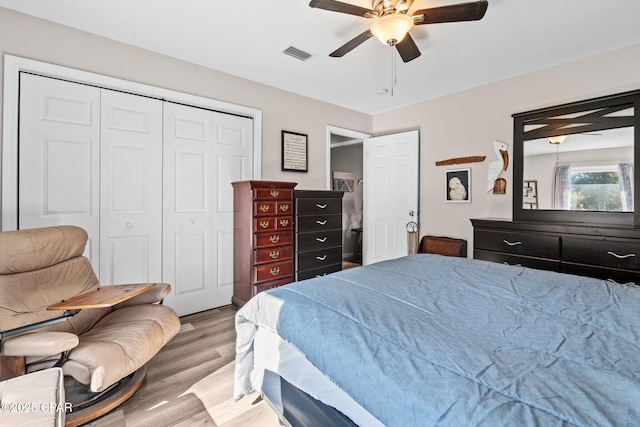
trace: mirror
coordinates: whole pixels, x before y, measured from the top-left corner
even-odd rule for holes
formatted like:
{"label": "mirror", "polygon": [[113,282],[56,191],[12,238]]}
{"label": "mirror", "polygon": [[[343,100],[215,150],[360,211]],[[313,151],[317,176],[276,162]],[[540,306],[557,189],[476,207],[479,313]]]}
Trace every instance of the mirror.
{"label": "mirror", "polygon": [[513,220],[595,223],[593,224],[640,225],[640,221],[635,220],[640,214],[634,191],[637,180],[634,167],[638,142],[635,111],[640,98],[640,91],[626,93],[514,115],[514,191]]}

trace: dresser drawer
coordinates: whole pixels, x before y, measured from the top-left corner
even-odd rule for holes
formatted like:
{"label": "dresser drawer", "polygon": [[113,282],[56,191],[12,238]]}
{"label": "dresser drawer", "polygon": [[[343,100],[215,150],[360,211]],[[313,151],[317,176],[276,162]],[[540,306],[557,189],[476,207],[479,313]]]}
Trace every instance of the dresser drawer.
{"label": "dresser drawer", "polygon": [[342,210],[342,198],[311,199],[301,198],[296,200],[296,211],[297,215],[311,215],[334,214],[340,214]]}
{"label": "dresser drawer", "polygon": [[298,220],[296,224],[296,228],[298,232],[312,232],[326,230],[342,229],[342,215],[332,214],[334,215],[322,215],[304,216],[298,217]]}
{"label": "dresser drawer", "polygon": [[268,248],[255,250],[255,264],[261,264],[274,262],[278,261],[289,260],[293,258],[293,250],[291,245],[287,246]]}
{"label": "dresser drawer", "polygon": [[620,270],[611,268],[590,266],[588,265],[563,262],[562,265],[561,272],[598,278],[615,282],[619,284],[627,285],[632,284],[640,284],[640,271]]}
{"label": "dresser drawer", "polygon": [[255,242],[254,246],[257,248],[266,247],[273,247],[277,246],[288,245],[293,242],[293,232],[275,232],[267,233],[256,233],[254,236]]}
{"label": "dresser drawer", "polygon": [[266,290],[293,282],[293,277],[287,277],[287,278],[254,284],[254,291],[253,295]]}
{"label": "dresser drawer", "polygon": [[507,254],[503,253],[476,249],[474,252],[474,258],[477,259],[501,263],[514,266],[521,266],[530,268],[546,270],[560,272],[560,260],[552,260]]}
{"label": "dresser drawer", "polygon": [[604,240],[591,239],[587,238],[564,237],[562,241],[562,261],[589,265],[634,270],[640,270],[640,244],[632,242],[608,239]]}
{"label": "dresser drawer", "polygon": [[293,264],[292,260],[287,262],[283,262],[268,264],[261,266],[254,267],[254,282],[258,283],[267,281],[283,279],[287,277],[293,276]]}
{"label": "dresser drawer", "polygon": [[291,200],[293,197],[293,191],[288,189],[273,189],[265,188],[263,189],[255,189],[253,196],[254,200],[270,201],[275,200]]}
{"label": "dresser drawer", "polygon": [[480,249],[520,255],[524,255],[542,258],[556,259],[560,259],[560,237],[555,235],[529,234],[509,232],[480,230],[476,230],[474,234],[474,247]]}
{"label": "dresser drawer", "polygon": [[297,254],[297,270],[300,271],[328,266],[342,262],[342,247],[335,247],[328,249],[324,249]]}
{"label": "dresser drawer", "polygon": [[342,263],[340,263],[324,266],[318,268],[300,271],[297,272],[296,280],[304,280],[317,277],[320,277],[342,270]]}
{"label": "dresser drawer", "polygon": [[276,202],[258,201],[254,203],[254,215],[257,217],[261,217],[279,215],[292,215],[293,209],[292,210],[293,202]]}
{"label": "dresser drawer", "polygon": [[258,217],[254,218],[254,230],[257,232],[262,232],[278,230],[291,230],[293,227],[293,217],[290,216],[286,217]]}
{"label": "dresser drawer", "polygon": [[296,243],[297,251],[301,252],[325,248],[329,248],[343,245],[342,244],[342,229],[332,230],[324,232],[323,231],[307,233],[296,233]]}

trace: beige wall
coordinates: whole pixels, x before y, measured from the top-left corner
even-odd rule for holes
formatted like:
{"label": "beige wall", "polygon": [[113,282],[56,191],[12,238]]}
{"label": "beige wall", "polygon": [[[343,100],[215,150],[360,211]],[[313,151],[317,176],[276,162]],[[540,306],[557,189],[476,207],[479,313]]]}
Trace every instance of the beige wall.
{"label": "beige wall", "polygon": [[[496,139],[507,142],[512,150],[512,114],[561,103],[640,88],[640,45],[569,63],[374,116],[369,115],[321,102],[79,31],[5,9],[0,7],[0,52],[106,75],[259,109],[263,112],[263,146],[262,163],[263,179],[296,181],[301,189],[324,189],[326,185],[326,128],[330,125],[378,135],[409,129],[419,129],[421,140],[421,225],[420,234],[437,234],[466,238],[472,244],[472,230],[469,219],[483,217],[511,217],[512,166],[507,171],[507,195],[492,195],[485,192],[488,163],[492,160],[492,141]],[[460,166],[472,168],[472,195],[470,204],[445,204],[444,171],[450,167],[436,167],[434,161],[471,155],[487,155],[487,161]],[[309,173],[280,172],[280,133],[282,129],[309,134]]]}
{"label": "beige wall", "polygon": [[[494,195],[486,192],[487,170],[489,162],[495,158],[492,145],[494,138],[508,143],[512,154],[512,114],[548,106],[631,90],[640,89],[640,44],[624,49],[618,50],[513,78],[374,116],[373,133],[377,135],[403,129],[419,129],[421,145],[420,211],[421,217],[420,234],[434,234],[465,238],[472,244],[472,228],[469,218],[497,217],[512,218],[512,168],[510,164],[505,176],[507,180],[507,195]],[[485,162],[457,166],[471,168],[472,180],[471,204],[445,203],[444,182],[445,170],[457,167],[435,165],[435,161],[473,155],[487,155]]]}
{"label": "beige wall", "polygon": [[[262,111],[263,116],[262,179],[298,182],[301,189],[326,189],[326,140],[327,124],[370,133],[372,118],[368,115],[308,98],[154,53],[19,13],[0,7],[0,55],[8,54],[105,75],[258,109]],[[309,143],[309,172],[281,172],[281,129],[307,134]],[[215,44],[211,44],[211,49],[215,51]]]}

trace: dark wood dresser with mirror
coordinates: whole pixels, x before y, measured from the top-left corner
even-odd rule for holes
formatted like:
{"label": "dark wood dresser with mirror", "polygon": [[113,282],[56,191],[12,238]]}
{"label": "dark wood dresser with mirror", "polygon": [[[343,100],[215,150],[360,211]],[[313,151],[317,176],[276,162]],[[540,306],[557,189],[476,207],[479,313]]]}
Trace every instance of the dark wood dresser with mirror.
{"label": "dark wood dresser with mirror", "polygon": [[474,258],[612,280],[624,284],[640,284],[640,201],[632,191],[640,185],[640,177],[634,166],[640,156],[640,113],[640,91],[633,91],[522,113],[514,114],[513,161],[513,219],[471,219],[474,230]]}
{"label": "dark wood dresser with mirror", "polygon": [[295,241],[295,280],[303,280],[331,273],[342,270],[342,198],[344,193],[340,191],[329,191],[295,190],[295,228],[296,232]]}

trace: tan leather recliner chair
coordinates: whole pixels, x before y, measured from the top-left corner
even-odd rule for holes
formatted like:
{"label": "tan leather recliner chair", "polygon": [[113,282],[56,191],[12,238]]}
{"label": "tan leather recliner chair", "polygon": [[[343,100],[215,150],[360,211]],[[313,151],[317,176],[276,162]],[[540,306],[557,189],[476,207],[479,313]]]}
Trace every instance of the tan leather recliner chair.
{"label": "tan leather recliner chair", "polygon": [[[64,321],[5,338],[1,340],[0,356],[26,356],[27,372],[52,366],[64,351],[69,350],[67,358],[59,362],[66,376],[71,376],[94,392],[103,391],[145,365],[180,330],[180,321],[174,310],[158,303],[171,291],[168,284],[157,284],[151,290],[113,307],[85,309]],[[0,331],[7,331],[62,316],[64,312],[46,310],[49,305],[101,287],[88,259],[82,256],[88,236],[84,229],[74,226],[51,227],[4,232],[0,232]]]}

